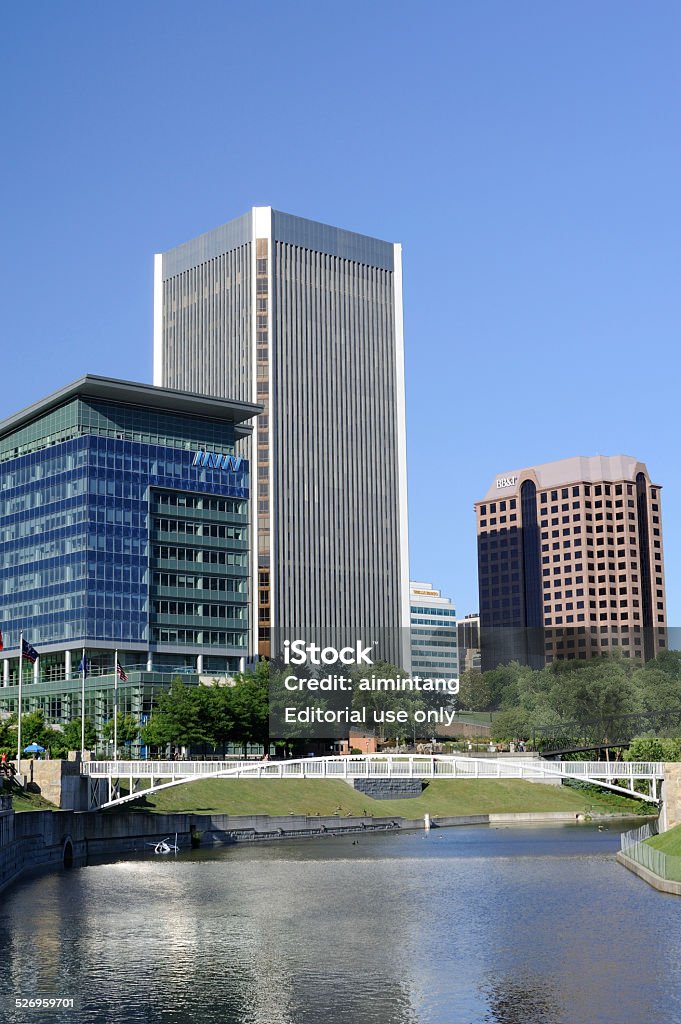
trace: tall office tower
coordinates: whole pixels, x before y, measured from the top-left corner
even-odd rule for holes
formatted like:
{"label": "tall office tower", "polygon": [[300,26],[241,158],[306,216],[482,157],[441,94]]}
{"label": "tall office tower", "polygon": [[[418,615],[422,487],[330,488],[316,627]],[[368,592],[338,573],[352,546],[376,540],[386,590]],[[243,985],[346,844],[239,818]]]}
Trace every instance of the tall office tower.
{"label": "tall office tower", "polygon": [[445,597],[429,583],[421,582],[410,582],[411,639],[411,670],[413,675],[418,675],[423,678],[458,678],[459,672],[457,637],[456,612],[452,600]]}
{"label": "tall office tower", "polygon": [[620,649],[624,656],[648,660],[666,646],[665,586],[662,541],[660,486],[652,483],[645,465],[626,455],[606,457],[576,457],[499,475],[481,501],[476,503],[483,669],[515,659],[536,666],[557,660],[589,657]]}
{"label": "tall office tower", "polygon": [[[409,606],[401,246],[257,206],[241,217],[155,258],[154,381],[158,384],[261,403],[256,436],[242,447],[254,468],[257,501],[253,548],[258,586],[254,588],[259,654],[270,655],[271,629],[404,629],[409,626]],[[408,661],[395,650],[383,651],[392,661]]]}

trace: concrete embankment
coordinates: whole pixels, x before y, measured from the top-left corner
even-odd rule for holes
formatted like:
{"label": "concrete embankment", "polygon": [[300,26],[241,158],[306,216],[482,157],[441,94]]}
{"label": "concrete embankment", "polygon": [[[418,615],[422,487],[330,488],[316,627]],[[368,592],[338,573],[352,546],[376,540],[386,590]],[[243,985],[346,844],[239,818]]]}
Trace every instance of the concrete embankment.
{"label": "concrete embankment", "polygon": [[[39,869],[81,866],[95,859],[114,858],[124,854],[150,851],[150,845],[167,837],[176,838],[180,849],[192,846],[192,837],[203,846],[285,839],[299,839],[347,834],[424,828],[424,819],[325,816],[207,815],[184,813],[117,812],[35,811],[16,814],[7,805],[4,810],[0,806],[0,891],[25,874]],[[562,811],[558,812],[487,814],[432,818],[433,827],[493,824],[572,823],[585,819],[583,814]],[[604,814],[591,816],[592,821],[621,820],[621,815]]]}
{"label": "concrete embankment", "polygon": [[16,814],[10,810],[0,810],[0,891],[26,873],[34,870],[86,864],[90,857],[142,850],[146,840],[162,839],[171,832],[182,831],[186,834],[186,846],[190,843],[191,827],[191,815],[158,815],[159,821],[152,820],[158,816],[150,814],[138,815],[147,820],[136,822],[137,814],[108,815],[94,812],[54,811],[33,811]]}
{"label": "concrete embankment", "polygon": [[353,818],[288,816],[284,817],[177,814],[163,814],[140,812],[115,813],[60,811],[34,811],[17,814],[8,809],[0,811],[0,891],[25,874],[38,869],[82,866],[91,860],[150,850],[150,845],[170,836],[182,848],[191,847],[193,835],[203,845],[289,838],[303,838],[350,832],[382,831],[400,828],[398,819]]}
{"label": "concrete embankment", "polygon": [[681,896],[681,882],[664,879],[659,875],[628,857],[623,852],[619,852],[616,856],[616,861],[660,892]]}

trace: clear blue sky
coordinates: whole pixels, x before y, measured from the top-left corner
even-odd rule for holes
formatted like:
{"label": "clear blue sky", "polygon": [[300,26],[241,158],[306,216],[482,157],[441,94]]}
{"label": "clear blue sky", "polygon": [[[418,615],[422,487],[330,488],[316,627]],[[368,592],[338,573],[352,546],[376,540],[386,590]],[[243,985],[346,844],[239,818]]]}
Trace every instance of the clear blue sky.
{"label": "clear blue sky", "polygon": [[454,598],[461,613],[478,609],[473,506],[499,472],[577,454],[631,454],[646,462],[654,481],[663,485],[663,517],[670,623],[681,624],[680,304],[681,206],[681,8],[677,2],[598,1],[365,2],[323,3],[148,2],[117,4],[35,0],[30,4],[3,4],[0,61],[2,105],[2,343],[3,417],[85,372],[151,380],[152,255],[261,204],[404,244],[406,357],[412,577],[428,579]]}

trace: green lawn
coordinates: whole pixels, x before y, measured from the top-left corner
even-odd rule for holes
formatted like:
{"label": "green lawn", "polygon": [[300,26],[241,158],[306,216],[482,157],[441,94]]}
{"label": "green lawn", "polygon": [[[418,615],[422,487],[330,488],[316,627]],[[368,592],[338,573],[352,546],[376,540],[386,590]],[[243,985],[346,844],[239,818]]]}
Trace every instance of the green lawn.
{"label": "green lawn", "polygon": [[378,801],[357,792],[344,782],[325,780],[224,780],[202,781],[178,786],[142,799],[127,807],[165,812],[220,813],[240,815],[251,814],[366,815],[377,817],[421,818],[426,812],[433,816],[449,816],[475,814],[556,811],[635,814],[640,812],[640,802],[597,790],[587,791],[515,780],[435,780],[430,782],[418,799]]}
{"label": "green lawn", "polygon": [[40,794],[31,792],[23,792],[17,788],[11,789],[12,801],[12,808],[17,812],[40,810],[56,810],[56,806],[43,798]]}
{"label": "green lawn", "polygon": [[669,855],[681,857],[681,825],[677,825],[668,831],[657,836],[652,837],[646,841],[649,845]]}

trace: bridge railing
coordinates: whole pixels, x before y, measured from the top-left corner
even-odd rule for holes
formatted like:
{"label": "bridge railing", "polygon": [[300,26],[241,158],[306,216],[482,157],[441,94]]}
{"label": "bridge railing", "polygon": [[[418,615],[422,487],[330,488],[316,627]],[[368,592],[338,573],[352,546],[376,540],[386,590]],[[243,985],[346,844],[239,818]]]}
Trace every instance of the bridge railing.
{"label": "bridge railing", "polygon": [[662,763],[652,762],[610,762],[562,761],[560,762],[545,762],[560,765],[562,775],[569,777],[592,776],[618,778],[642,778],[661,777],[663,768]]}
{"label": "bridge railing", "polygon": [[315,758],[281,761],[99,761],[82,762],[82,774],[96,777],[115,776],[189,778],[229,773],[263,777],[309,777],[328,778],[377,777],[522,778],[559,777],[568,779],[591,778],[616,780],[662,778],[664,765],[653,762],[605,762],[520,760],[421,755],[368,755],[366,756]]}
{"label": "bridge railing", "polygon": [[259,762],[247,761],[165,761],[135,760],[111,761],[86,761],[81,763],[81,774],[92,776],[112,776],[157,777],[182,777],[206,775],[212,775],[220,771],[254,766]]}

